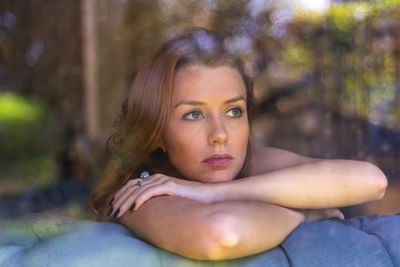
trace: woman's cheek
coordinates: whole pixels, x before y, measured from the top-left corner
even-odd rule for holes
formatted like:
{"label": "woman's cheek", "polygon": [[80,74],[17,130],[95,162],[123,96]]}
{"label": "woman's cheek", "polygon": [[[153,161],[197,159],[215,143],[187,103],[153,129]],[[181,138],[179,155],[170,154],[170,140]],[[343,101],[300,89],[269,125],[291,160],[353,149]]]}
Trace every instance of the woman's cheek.
{"label": "woman's cheek", "polygon": [[195,136],[188,135],[184,130],[176,133],[174,137],[167,146],[167,150],[169,154],[170,159],[174,166],[179,169],[185,166],[186,164],[189,165],[195,160],[194,157],[199,155],[199,151],[196,146],[197,142]]}
{"label": "woman's cheek", "polygon": [[231,128],[232,138],[233,136],[236,141],[234,142],[237,142],[241,144],[246,144],[246,146],[249,139],[249,127],[248,123],[239,123],[241,124],[234,125]]}

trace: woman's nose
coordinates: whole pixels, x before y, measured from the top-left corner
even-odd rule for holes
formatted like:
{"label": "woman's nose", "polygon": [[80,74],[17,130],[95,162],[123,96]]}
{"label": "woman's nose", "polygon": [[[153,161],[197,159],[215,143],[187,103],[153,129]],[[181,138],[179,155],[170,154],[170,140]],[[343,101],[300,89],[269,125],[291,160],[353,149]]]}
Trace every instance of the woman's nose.
{"label": "woman's nose", "polygon": [[210,121],[210,130],[208,140],[209,144],[213,145],[218,144],[225,144],[228,140],[228,134],[226,130],[222,120],[219,118],[215,119],[212,119],[212,121]]}

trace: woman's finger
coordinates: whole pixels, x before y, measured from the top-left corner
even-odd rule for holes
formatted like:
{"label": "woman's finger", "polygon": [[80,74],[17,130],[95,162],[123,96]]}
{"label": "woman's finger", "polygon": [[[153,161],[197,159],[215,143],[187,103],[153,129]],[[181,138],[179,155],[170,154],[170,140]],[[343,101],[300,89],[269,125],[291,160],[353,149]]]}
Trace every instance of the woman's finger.
{"label": "woman's finger", "polygon": [[137,178],[129,180],[119,191],[115,194],[113,202],[114,204],[119,199],[121,195],[125,193],[126,190],[132,186],[142,186],[152,182],[157,181],[157,179],[158,175],[154,175],[145,180],[142,178]]}
{"label": "woman's finger", "polygon": [[335,208],[330,208],[332,209],[327,209],[328,214],[328,218],[333,218],[342,219],[342,220],[344,219],[344,215],[343,214],[339,209]]}
{"label": "woman's finger", "polygon": [[138,185],[138,181],[139,182],[143,183],[144,182],[142,178],[135,178],[137,179],[132,179],[126,182],[126,184],[115,194],[114,198],[114,202],[118,200],[122,194],[124,194],[126,190],[132,186]]}
{"label": "woman's finger", "polygon": [[116,217],[120,212],[120,207],[127,198],[139,187],[135,186],[131,186],[126,188],[125,187],[124,193],[121,195],[120,195],[118,199],[115,199],[110,208],[107,214],[109,216],[111,216]]}
{"label": "woman's finger", "polygon": [[[151,176],[151,179],[143,180],[142,178],[138,178],[130,180],[115,194],[113,202],[111,204],[112,206],[107,214],[107,215],[115,217],[121,217],[126,213],[128,209],[134,208],[133,204],[134,204],[138,195],[139,195],[148,188],[155,186],[161,183],[168,181],[168,177],[164,175],[160,174],[155,174]],[[141,203],[143,203],[154,196],[147,194],[148,198]]]}
{"label": "woman's finger", "polygon": [[343,220],[345,219],[344,215],[338,208],[337,213],[337,218]]}
{"label": "woman's finger", "polygon": [[125,202],[127,198],[135,192],[135,190],[139,189],[139,186],[135,185],[133,185],[128,187],[127,187],[125,191],[116,199],[112,205],[112,207],[114,210],[115,211]]}
{"label": "woman's finger", "polygon": [[174,194],[172,188],[172,187],[174,183],[171,181],[166,180],[168,181],[163,181],[156,185],[149,187],[142,191],[143,192],[137,191],[138,195],[135,201],[135,206],[134,211],[135,211],[142,206],[145,202],[153,197],[157,196],[166,195],[172,195]]}
{"label": "woman's finger", "polygon": [[[154,187],[158,186],[162,183],[160,182],[156,182],[148,184],[145,186],[139,187],[130,194],[126,194],[124,197],[124,201],[118,206],[119,211],[117,215],[113,216],[119,218],[121,217],[129,210],[133,211],[135,209],[136,211],[135,205],[137,201],[138,196]],[[148,199],[147,200],[154,196],[156,196],[150,194]]]}
{"label": "woman's finger", "polygon": [[143,181],[140,179],[135,179],[128,181],[126,185],[118,191],[114,198],[113,202],[111,203],[111,207],[106,215],[116,217],[117,215],[121,213],[120,206],[125,202],[127,198],[131,195],[138,189],[152,183],[157,182],[156,180],[149,180]]}

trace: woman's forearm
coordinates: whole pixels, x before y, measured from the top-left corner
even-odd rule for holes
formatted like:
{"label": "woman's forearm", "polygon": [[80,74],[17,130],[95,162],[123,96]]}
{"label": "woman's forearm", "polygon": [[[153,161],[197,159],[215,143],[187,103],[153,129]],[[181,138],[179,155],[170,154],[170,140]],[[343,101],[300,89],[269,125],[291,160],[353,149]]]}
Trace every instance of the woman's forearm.
{"label": "woman's forearm", "polygon": [[271,249],[282,243],[291,232],[299,225],[304,222],[304,214],[301,212],[270,204],[264,202],[252,201],[227,201],[214,204],[213,209],[217,211],[209,215],[208,221],[213,222],[215,232],[220,234],[219,241],[219,245],[214,247],[214,250],[208,252],[208,259],[214,260],[231,259],[247,256]]}
{"label": "woman's forearm", "polygon": [[176,196],[161,196],[150,200],[137,211],[128,213],[120,218],[120,222],[131,230],[139,237],[157,246],[183,256],[195,259],[215,260],[236,258],[251,255],[277,246],[300,224],[304,221],[304,213],[262,202],[242,200],[213,203],[203,203]]}
{"label": "woman's forearm", "polygon": [[347,160],[320,160],[272,172],[249,177],[242,179],[221,183],[211,185],[213,194],[212,197],[213,201],[218,201],[244,199],[261,201],[292,208],[323,208],[353,205],[381,198],[384,194],[387,183],[385,175],[375,166],[367,162]]}

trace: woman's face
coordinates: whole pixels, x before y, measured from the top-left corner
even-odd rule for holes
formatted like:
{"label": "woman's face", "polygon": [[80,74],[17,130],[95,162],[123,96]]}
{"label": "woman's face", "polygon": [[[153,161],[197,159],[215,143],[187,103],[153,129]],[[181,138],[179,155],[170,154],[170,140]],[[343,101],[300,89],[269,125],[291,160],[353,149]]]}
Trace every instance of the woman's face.
{"label": "woman's face", "polygon": [[177,71],[174,80],[172,96],[170,117],[167,123],[163,141],[172,164],[182,175],[188,179],[203,182],[215,182],[232,180],[239,172],[244,164],[249,136],[249,127],[246,106],[246,91],[244,83],[238,71],[228,66],[210,67],[199,65],[188,65]]}

